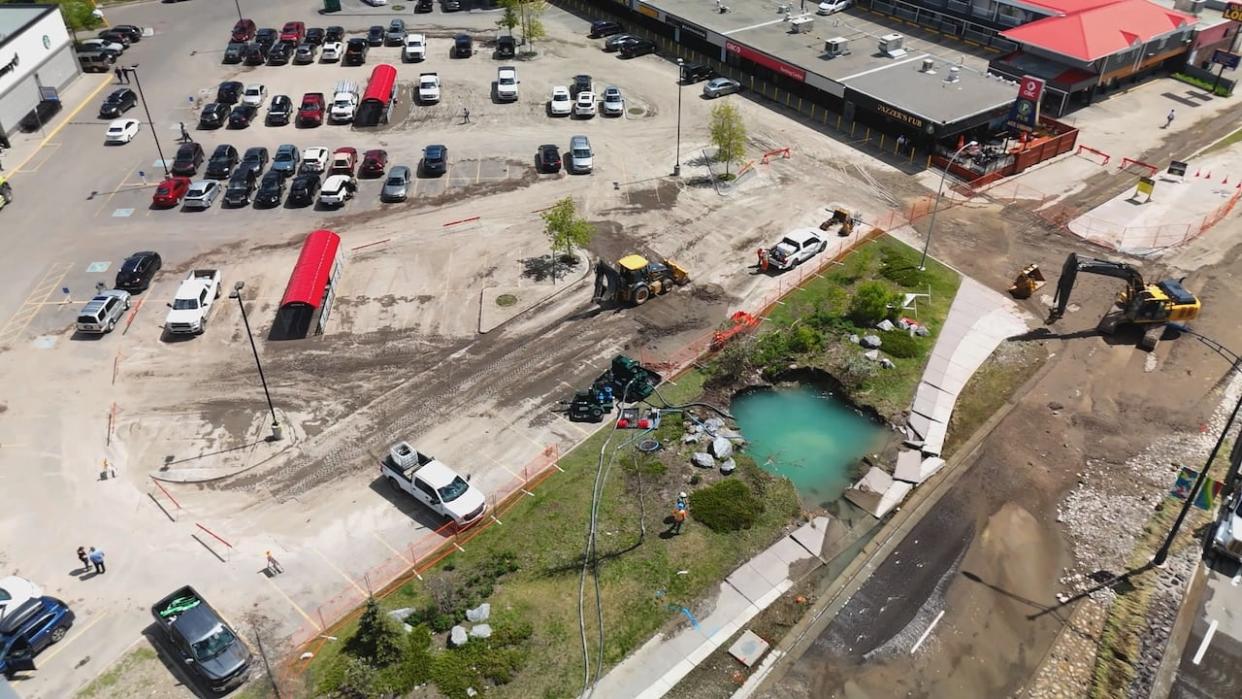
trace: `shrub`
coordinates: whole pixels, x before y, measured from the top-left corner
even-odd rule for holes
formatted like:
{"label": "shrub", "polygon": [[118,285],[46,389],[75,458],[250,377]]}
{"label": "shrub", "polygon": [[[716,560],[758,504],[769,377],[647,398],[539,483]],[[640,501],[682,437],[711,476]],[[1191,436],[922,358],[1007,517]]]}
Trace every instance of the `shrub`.
{"label": "shrub", "polygon": [[401,654],[402,631],[397,627],[396,623],[381,610],[375,599],[371,597],[367,601],[364,611],[359,621],[358,629],[347,642],[345,648],[350,654],[374,667],[384,667],[397,660]]}
{"label": "shrub", "polygon": [[689,509],[694,518],[716,532],[725,532],[751,528],[763,506],[746,484],[737,479],[727,479],[690,494]]}
{"label": "shrub", "polygon": [[880,349],[887,354],[895,358],[912,358],[924,356],[926,350],[926,345],[922,338],[912,336],[904,332],[893,331],[882,335],[882,343]]}
{"label": "shrub", "polygon": [[846,359],[839,369],[838,378],[847,389],[858,390],[872,377],[877,373],[877,367],[875,363],[867,359],[860,354],[854,353]]}
{"label": "shrub", "polygon": [[456,623],[456,618],[451,614],[441,613],[435,615],[429,620],[429,624],[432,631],[440,633],[449,631]]}
{"label": "shrub", "polygon": [[805,353],[820,350],[823,345],[823,335],[816,329],[807,325],[799,325],[790,332],[787,341],[788,348],[791,352],[798,353]]}
{"label": "shrub", "polygon": [[843,318],[848,308],[848,295],[844,288],[833,286],[825,290],[825,297],[816,302],[814,309],[804,317],[806,322],[815,328],[826,331],[842,331],[847,329],[847,321]]}
{"label": "shrub", "polygon": [[789,357],[788,333],[777,331],[763,334],[756,340],[753,361],[756,365],[768,369],[774,368]]}
{"label": "shrub", "polygon": [[719,384],[730,384],[739,380],[750,367],[751,355],[755,351],[756,343],[753,337],[749,336],[733,337],[715,357],[709,367],[710,380]]}
{"label": "shrub", "polygon": [[849,314],[852,320],[861,325],[868,327],[894,314],[895,310],[889,307],[900,300],[900,296],[881,281],[868,281],[859,285],[850,303]]}

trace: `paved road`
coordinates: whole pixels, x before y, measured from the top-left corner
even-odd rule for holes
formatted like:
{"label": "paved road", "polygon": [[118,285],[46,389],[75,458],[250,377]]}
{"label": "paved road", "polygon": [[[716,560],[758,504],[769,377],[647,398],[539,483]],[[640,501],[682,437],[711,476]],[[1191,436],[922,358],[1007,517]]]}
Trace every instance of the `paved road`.
{"label": "paved road", "polygon": [[1171,699],[1216,699],[1242,696],[1242,674],[1238,669],[1242,664],[1242,567],[1236,562],[1217,557],[1205,562],[1206,586],[1196,609],[1191,633],[1181,651],[1181,661],[1169,695]]}

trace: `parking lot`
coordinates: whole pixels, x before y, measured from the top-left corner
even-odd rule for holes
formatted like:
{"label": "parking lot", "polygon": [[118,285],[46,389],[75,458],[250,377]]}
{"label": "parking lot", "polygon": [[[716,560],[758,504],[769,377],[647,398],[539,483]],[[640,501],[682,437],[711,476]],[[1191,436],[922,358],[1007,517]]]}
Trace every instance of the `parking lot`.
{"label": "parking lot", "polygon": [[[231,3],[150,3],[111,9],[109,19],[152,27],[153,34],[131,48],[121,62],[137,66],[164,154],[171,159],[182,121],[209,155],[216,145],[386,149],[390,165],[416,165],[426,144],[447,145],[450,165],[443,177],[416,177],[405,203],[380,203],[381,178],[359,180],[358,195],[343,207],[155,209],[150,200],[162,173],[146,119],[132,143],[105,147],[98,105],[115,86],[111,75],[85,75],[69,92],[83,98],[39,135],[12,180],[20,202],[2,212],[9,252],[0,258],[0,377],[12,390],[0,399],[0,472],[6,531],[21,532],[0,545],[0,563],[74,605],[79,621],[66,640],[39,658],[40,671],[17,682],[24,697],[69,696],[146,637],[150,603],[189,581],[246,630],[259,629],[279,654],[291,632],[318,624],[316,607],[343,589],[366,589],[363,572],[401,553],[438,522],[376,484],[375,457],[397,439],[407,439],[462,471],[487,493],[510,483],[551,445],[565,450],[587,434],[550,411],[616,353],[672,350],[715,327],[746,298],[780,282],[749,273],[755,246],[787,230],[819,222],[829,202],[845,202],[871,220],[891,205],[882,182],[892,171],[799,123],[734,94],[749,130],[754,173],[731,196],[721,197],[706,179],[707,119],[712,102],[698,98],[698,86],[683,87],[681,125],[682,180],[672,178],[678,100],[675,64],[656,55],[622,61],[585,37],[587,21],[549,7],[537,58],[497,61],[485,50],[466,60],[447,57],[450,36],[468,30],[484,45],[495,33],[495,13],[400,15],[430,38],[427,61],[401,64],[398,47],[375,48],[360,68],[326,64],[245,67],[220,63],[236,13]],[[387,124],[370,130],[341,125],[198,130],[198,111],[222,80],[265,84],[269,95],[330,92],[340,79],[363,83],[381,59],[398,67],[398,101]],[[336,306],[322,336],[284,343],[266,338],[304,236],[319,227],[340,233],[345,259]],[[173,342],[162,334],[165,305],[187,271],[219,268],[224,289],[244,280],[244,298],[285,440],[264,442],[270,420],[237,303],[222,295],[203,335]],[[638,309],[601,312],[590,303],[590,284],[580,282],[593,256],[615,259],[629,252],[671,256],[689,268],[693,284]],[[85,338],[71,330],[77,311],[99,282],[110,283],[122,258],[137,250],[158,250],[165,267],[112,335]],[[539,212],[567,195],[598,229],[589,251],[567,279],[535,278],[528,263],[548,251]],[[549,90],[583,72],[623,91],[627,110],[617,118],[572,119],[547,115]],[[588,135],[595,154],[591,175],[539,174],[534,167],[537,148]],[[478,333],[488,291],[513,290],[532,310],[485,334]],[[100,545],[109,555],[109,573],[98,577],[70,575],[77,545]],[[289,18],[327,25],[326,17],[298,17],[304,6],[280,1],[252,10],[259,27],[278,27]],[[346,14],[330,21],[358,33],[395,15],[392,9],[369,10],[347,0]],[[499,65],[516,65],[520,83],[517,103],[496,103],[490,95]],[[444,95],[437,106],[414,105],[411,89],[420,72],[438,71]],[[279,557],[287,572],[274,578],[261,574],[266,550]],[[764,150],[792,145],[793,158],[757,164]]]}

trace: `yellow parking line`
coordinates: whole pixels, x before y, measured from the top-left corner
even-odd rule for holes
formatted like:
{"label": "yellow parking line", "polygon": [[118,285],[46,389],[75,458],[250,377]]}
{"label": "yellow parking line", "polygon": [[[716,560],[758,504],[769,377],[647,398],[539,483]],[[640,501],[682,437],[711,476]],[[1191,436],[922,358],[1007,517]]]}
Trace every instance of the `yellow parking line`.
{"label": "yellow parking line", "polygon": [[131,176],[139,169],[140,165],[134,167],[129,171],[125,175],[121,181],[107,197],[104,203],[104,207],[107,207],[117,193],[125,189]]}
{"label": "yellow parking line", "polygon": [[45,664],[62,651],[71,643],[79,638],[101,621],[109,615],[107,611],[101,613],[88,624],[72,636],[63,640],[47,652],[40,655],[39,662]]}
{"label": "yellow parking line", "polygon": [[300,606],[282,590],[275,583],[270,577],[264,575],[265,578],[276,592],[286,599],[289,603],[302,617],[319,631],[323,632],[323,627],[317,622]]}
{"label": "yellow parking line", "polygon": [[36,284],[34,288],[23,304],[0,329],[0,345],[10,342],[26,330],[48,298],[57,290],[60,284],[73,266],[73,262],[66,262],[63,269],[54,264]]}
{"label": "yellow parking line", "polygon": [[104,74],[109,76],[104,79],[75,109],[66,116],[64,120],[49,132],[32,153],[16,166],[10,170],[9,178],[21,171],[22,167],[35,157],[44,146],[53,138],[89,103],[93,100],[95,96],[111,83],[110,74]]}
{"label": "yellow parking line", "polygon": [[372,532],[373,536],[381,543],[408,564],[412,564],[412,561],[399,551],[388,543],[388,542],[376,533]]}
{"label": "yellow parking line", "polygon": [[312,547],[310,548],[334,570],[343,577],[356,589],[365,596],[369,596],[369,594],[353,579],[336,565],[321,552],[316,548]]}
{"label": "yellow parking line", "polygon": [[490,455],[484,452],[478,452],[483,454],[483,455],[495,464],[499,466],[512,475],[516,477],[521,477],[521,474],[518,474],[511,469],[506,465]]}

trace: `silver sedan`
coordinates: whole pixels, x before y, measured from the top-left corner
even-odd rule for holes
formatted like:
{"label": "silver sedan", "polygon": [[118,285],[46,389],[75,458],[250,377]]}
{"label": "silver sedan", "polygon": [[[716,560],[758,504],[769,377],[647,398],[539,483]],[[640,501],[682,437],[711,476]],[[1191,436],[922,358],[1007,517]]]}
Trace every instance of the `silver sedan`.
{"label": "silver sedan", "polygon": [[387,179],[381,191],[381,201],[388,202],[397,202],[406,200],[411,179],[411,169],[406,166],[396,166],[390,169]]}
{"label": "silver sedan", "polygon": [[724,95],[739,92],[741,88],[741,84],[734,80],[722,77],[718,77],[710,80],[704,84],[703,91],[704,97],[711,98],[715,98]]}

